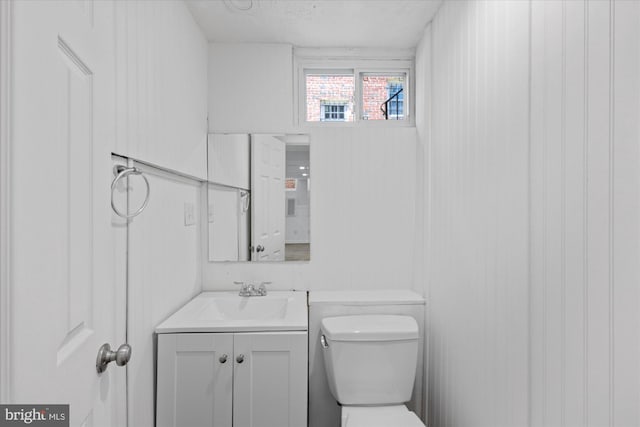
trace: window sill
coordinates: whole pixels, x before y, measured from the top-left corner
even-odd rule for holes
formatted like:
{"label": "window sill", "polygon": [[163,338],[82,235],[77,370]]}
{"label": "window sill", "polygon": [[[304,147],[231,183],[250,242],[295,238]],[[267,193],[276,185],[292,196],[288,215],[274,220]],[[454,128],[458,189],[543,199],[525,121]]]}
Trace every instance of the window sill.
{"label": "window sill", "polygon": [[342,127],[347,128],[355,127],[374,128],[383,128],[406,127],[415,127],[415,124],[413,120],[361,120],[357,121],[352,121],[348,122],[334,121],[304,122],[299,123],[298,126],[302,128],[338,128]]}

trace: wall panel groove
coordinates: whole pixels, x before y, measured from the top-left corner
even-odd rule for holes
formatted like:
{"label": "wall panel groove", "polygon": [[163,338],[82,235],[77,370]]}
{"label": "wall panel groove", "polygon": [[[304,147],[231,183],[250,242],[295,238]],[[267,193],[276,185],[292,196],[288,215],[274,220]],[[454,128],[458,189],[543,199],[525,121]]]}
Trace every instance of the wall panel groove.
{"label": "wall panel groove", "polygon": [[608,374],[609,384],[609,426],[615,426],[614,413],[615,396],[614,377],[614,353],[615,343],[614,312],[615,308],[614,297],[614,254],[614,196],[615,192],[613,175],[615,169],[614,158],[615,124],[614,126],[615,114],[614,95],[615,81],[615,1],[610,1],[609,6],[609,56],[608,60],[609,66],[609,97],[608,101],[609,113],[609,137],[608,142],[609,154],[608,199],[609,221],[608,225],[609,247],[608,257],[609,269],[609,317],[608,321],[609,327],[608,335],[609,339],[608,345],[609,351],[609,370]]}
{"label": "wall panel groove", "polygon": [[561,267],[561,302],[560,343],[561,347],[560,362],[561,366],[560,403],[560,425],[566,426],[566,415],[565,411],[566,403],[566,293],[566,194],[566,139],[567,135],[566,122],[566,116],[567,100],[566,96],[567,88],[567,61],[566,54],[567,44],[566,23],[567,17],[566,10],[567,6],[564,1],[562,4],[562,26],[561,53],[562,61],[561,120],[561,196],[560,194],[561,206],[560,212],[561,223],[560,227],[561,233],[560,251],[561,257],[560,263]]}
{"label": "wall panel groove", "polygon": [[12,25],[11,20],[12,2],[0,2],[0,95],[0,158],[0,234],[2,238],[0,242],[0,401],[9,403],[13,401],[12,396],[12,388],[13,384],[11,352],[12,342],[11,326],[12,318],[12,296],[10,266],[10,256],[11,244],[13,237],[11,231],[11,208],[10,177],[11,165],[9,160],[11,155],[10,144],[10,132],[9,125],[11,121],[10,108],[13,95],[10,90],[11,74],[10,62]]}
{"label": "wall panel groove", "polygon": [[584,54],[584,60],[582,64],[584,71],[584,85],[583,89],[584,99],[584,127],[583,150],[584,154],[583,161],[583,207],[583,234],[584,238],[583,253],[583,273],[584,277],[583,286],[583,351],[584,357],[583,380],[583,409],[582,407],[584,425],[589,426],[589,414],[588,410],[589,394],[588,384],[589,374],[589,314],[588,310],[589,304],[589,293],[588,295],[589,281],[588,257],[589,251],[589,212],[588,208],[589,204],[589,194],[588,189],[589,183],[586,168],[589,161],[589,152],[588,148],[589,132],[588,120],[589,114],[589,93],[588,89],[589,75],[589,69],[587,65],[589,61],[589,27],[588,0],[584,0],[584,9],[583,13],[584,19],[584,42],[583,46]]}

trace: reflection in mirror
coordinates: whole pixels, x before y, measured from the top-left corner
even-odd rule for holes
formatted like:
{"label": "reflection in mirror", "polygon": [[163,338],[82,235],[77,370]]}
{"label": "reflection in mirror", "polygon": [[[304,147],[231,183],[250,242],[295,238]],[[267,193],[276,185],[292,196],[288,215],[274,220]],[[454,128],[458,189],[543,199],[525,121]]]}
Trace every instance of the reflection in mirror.
{"label": "reflection in mirror", "polygon": [[310,257],[310,172],[309,139],[307,135],[210,134],[208,142],[208,235],[209,261],[308,261]]}
{"label": "reflection in mirror", "polygon": [[286,166],[285,197],[286,201],[285,212],[286,217],[285,224],[285,259],[293,261],[310,261],[310,167],[309,144],[288,143],[286,147]]}

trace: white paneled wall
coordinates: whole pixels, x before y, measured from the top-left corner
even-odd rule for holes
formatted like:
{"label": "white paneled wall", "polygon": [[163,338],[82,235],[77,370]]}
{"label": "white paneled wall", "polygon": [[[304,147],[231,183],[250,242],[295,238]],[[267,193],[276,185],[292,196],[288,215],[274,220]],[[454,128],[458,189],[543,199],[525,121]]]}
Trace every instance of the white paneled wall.
{"label": "white paneled wall", "polygon": [[[425,30],[424,36],[417,48],[415,61],[416,73],[416,125],[417,139],[416,154],[416,196],[415,200],[416,220],[413,247],[414,270],[413,283],[414,289],[425,297],[428,297],[427,276],[429,269],[428,247],[429,218],[425,202],[429,191],[429,170],[426,166],[430,157],[429,151],[430,143],[431,79],[432,74],[431,59],[431,26],[429,25]],[[424,419],[428,418],[429,410],[428,406],[429,400],[429,351],[430,325],[429,320],[430,303],[428,299],[424,318],[425,324],[423,329],[425,333],[425,348],[423,352],[425,356],[424,364],[427,368],[423,369]]]}
{"label": "white paneled wall", "polygon": [[321,128],[310,129],[311,147],[311,261],[307,263],[205,263],[203,287],[208,290],[233,289],[233,281],[272,281],[272,289],[371,289],[410,288],[413,267],[412,249],[415,231],[415,158],[416,140],[414,128],[377,128]]}
{"label": "white paneled wall", "polygon": [[287,44],[249,43],[245,44],[211,43],[209,47],[209,87],[208,91],[209,113],[209,132],[280,133],[291,131],[293,124],[293,47]]}
{"label": "white paneled wall", "polygon": [[[184,225],[184,203],[190,203],[198,208],[202,196],[201,183],[141,166],[150,182],[152,197],[145,211],[130,222],[128,242],[128,341],[132,348],[132,358],[128,366],[129,426],[154,426],[154,396],[155,360],[154,331],[156,326],[201,291],[200,247],[202,235],[198,220],[195,225]],[[133,190],[130,194],[132,207],[141,205],[142,181],[131,183]]]}
{"label": "white paneled wall", "polygon": [[130,0],[114,2],[116,13],[116,43],[118,122],[118,132],[115,152],[202,179],[206,179],[207,85],[207,41],[182,1],[161,1]]}
{"label": "white paneled wall", "polygon": [[424,195],[424,207],[417,206],[425,230],[415,244],[418,259],[413,276],[417,287],[424,290],[428,301],[428,425],[640,426],[640,199],[640,1],[535,1],[445,1],[417,50],[418,115],[418,194]]}
{"label": "white paneled wall", "polygon": [[[116,31],[117,137],[114,149],[116,153],[206,180],[207,94],[207,42],[182,1],[138,1],[114,2]],[[128,254],[128,318],[127,337],[132,349],[132,358],[127,367],[128,395],[128,421],[130,426],[149,427],[154,426],[154,395],[155,367],[154,328],[164,319],[201,290],[202,274],[200,252],[202,229],[197,220],[195,225],[185,226],[184,215],[185,203],[193,204],[197,216],[200,211],[201,191],[199,181],[186,179],[151,168],[146,168],[151,188],[150,202],[144,212],[129,223],[127,247],[116,248]],[[131,181],[130,202],[132,207],[140,206],[145,184],[134,176]]]}
{"label": "white paneled wall", "polygon": [[[427,195],[424,217],[428,246],[424,260],[426,280],[421,284],[422,267],[416,266],[416,277],[427,298],[428,352],[428,423],[433,426],[522,426],[528,423],[528,180],[529,3],[522,1],[458,1],[444,3],[418,49],[419,91],[417,98],[424,98],[422,117],[417,121],[421,149],[427,173],[422,184]],[[432,64],[430,77],[426,57],[431,49]],[[430,122],[431,135],[426,134]]]}
{"label": "white paneled wall", "polygon": [[534,1],[532,5],[531,186],[531,426],[640,426],[640,299],[639,278],[640,212],[639,208],[640,68],[640,3],[635,1]]}

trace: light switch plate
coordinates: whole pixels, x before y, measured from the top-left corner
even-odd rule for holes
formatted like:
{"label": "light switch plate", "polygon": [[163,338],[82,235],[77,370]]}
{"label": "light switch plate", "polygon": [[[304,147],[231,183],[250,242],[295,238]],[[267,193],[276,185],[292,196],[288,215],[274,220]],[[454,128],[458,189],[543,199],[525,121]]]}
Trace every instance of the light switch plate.
{"label": "light switch plate", "polygon": [[196,222],[195,217],[195,206],[193,203],[185,202],[184,205],[184,225],[187,226],[195,225]]}

